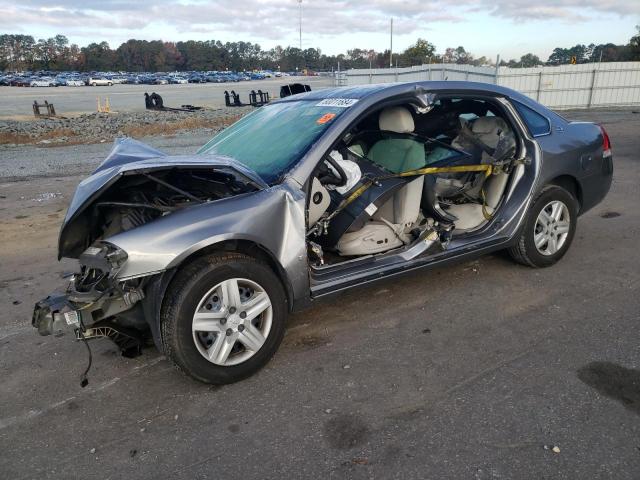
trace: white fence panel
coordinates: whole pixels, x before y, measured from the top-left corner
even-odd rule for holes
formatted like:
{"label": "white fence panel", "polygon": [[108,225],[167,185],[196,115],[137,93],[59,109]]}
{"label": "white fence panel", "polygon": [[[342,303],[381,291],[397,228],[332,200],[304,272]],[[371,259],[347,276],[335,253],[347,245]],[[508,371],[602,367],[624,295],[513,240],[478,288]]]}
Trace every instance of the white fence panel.
{"label": "white fence panel", "polygon": [[516,90],[552,108],[585,108],[597,106],[636,105],[640,104],[640,62],[612,62],[527,68],[491,67],[478,67],[469,65],[441,64],[424,65],[406,68],[350,70],[341,73],[339,85],[351,85],[394,82],[436,80],[458,80],[494,83]]}

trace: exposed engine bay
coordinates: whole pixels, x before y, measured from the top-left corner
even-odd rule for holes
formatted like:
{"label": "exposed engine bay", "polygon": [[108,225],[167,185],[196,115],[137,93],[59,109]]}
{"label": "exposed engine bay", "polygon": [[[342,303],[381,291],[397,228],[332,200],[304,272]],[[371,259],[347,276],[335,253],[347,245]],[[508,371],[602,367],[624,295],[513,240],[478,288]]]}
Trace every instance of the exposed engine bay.
{"label": "exposed engine bay", "polygon": [[170,214],[174,211],[200,203],[204,203],[256,190],[256,186],[231,170],[204,168],[175,168],[127,172],[103,192],[69,223],[65,227],[66,235],[61,235],[60,255],[76,257],[97,241],[134,228]]}

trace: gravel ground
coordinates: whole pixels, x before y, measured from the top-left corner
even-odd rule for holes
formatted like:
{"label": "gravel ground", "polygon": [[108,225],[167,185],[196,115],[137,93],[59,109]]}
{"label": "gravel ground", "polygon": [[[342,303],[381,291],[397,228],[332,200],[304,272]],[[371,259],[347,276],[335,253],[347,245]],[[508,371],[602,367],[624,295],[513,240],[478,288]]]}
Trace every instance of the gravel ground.
{"label": "gravel ground", "polygon": [[[240,116],[252,111],[254,107],[241,107],[233,108],[221,107],[190,112],[174,111],[157,111],[125,112],[109,114],[105,113],[84,114],[77,117],[67,118],[47,118],[22,121],[10,120],[0,120],[0,142],[6,133],[9,142],[14,135],[19,143],[36,143],[42,145],[63,145],[69,143],[93,143],[107,140],[117,136],[123,136],[130,132],[144,132],[145,128],[150,129],[157,127],[171,131],[202,126],[208,127],[213,132],[221,129],[223,125]],[[5,143],[6,146],[16,146],[10,143]]]}
{"label": "gravel ground", "polygon": [[[640,116],[623,111],[567,112],[569,117],[602,122],[612,137],[615,170],[612,188],[604,202],[580,218],[574,243],[565,258],[552,268],[536,270],[516,265],[499,254],[433,272],[417,272],[346,293],[291,317],[284,343],[269,366],[248,380],[220,388],[199,385],[180,374],[152,348],[136,359],[122,359],[108,340],[93,342],[94,364],[87,389],[77,383],[86,361],[86,349],[69,338],[38,337],[29,323],[33,303],[62,283],[59,276],[74,268],[75,261],[55,262],[57,232],[73,189],[91,166],[108,152],[109,144],[51,148],[26,147],[0,149],[0,173],[11,163],[20,175],[0,180],[0,397],[0,479],[106,479],[111,478],[234,479],[298,478],[403,479],[638,479],[640,474],[640,342],[640,258],[637,251],[640,234],[640,170],[638,166]],[[162,149],[187,153],[203,142],[182,135],[149,140]],[[53,168],[32,160],[42,154]]]}

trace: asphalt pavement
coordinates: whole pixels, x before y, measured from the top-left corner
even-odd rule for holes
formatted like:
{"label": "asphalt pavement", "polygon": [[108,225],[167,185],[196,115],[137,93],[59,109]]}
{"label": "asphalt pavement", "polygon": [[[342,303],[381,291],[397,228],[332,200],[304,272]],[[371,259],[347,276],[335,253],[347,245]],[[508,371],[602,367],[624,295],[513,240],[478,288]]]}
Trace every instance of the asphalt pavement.
{"label": "asphalt pavement", "polygon": [[[95,156],[109,146],[75,146],[74,150],[50,149],[75,166],[55,174],[0,180],[0,305],[0,479],[119,479],[123,478],[222,479],[340,478],[419,479],[636,479],[640,477],[640,258],[637,247],[640,236],[640,116],[628,110],[569,112],[571,118],[602,121],[612,138],[615,171],[612,189],[604,202],[580,218],[574,243],[562,262],[538,271],[516,264],[500,253],[430,273],[418,272],[336,296],[292,317],[282,348],[267,367],[246,381],[223,387],[201,386],[178,372],[151,347],[136,359],[123,359],[107,339],[93,342],[93,367],[88,388],[80,388],[79,377],[88,361],[85,346],[68,338],[39,337],[29,324],[32,304],[63,281],[59,277],[74,267],[72,262],[55,262],[56,234],[72,188],[83,177],[79,160],[85,147]],[[30,161],[40,150],[7,149],[16,165]]]}

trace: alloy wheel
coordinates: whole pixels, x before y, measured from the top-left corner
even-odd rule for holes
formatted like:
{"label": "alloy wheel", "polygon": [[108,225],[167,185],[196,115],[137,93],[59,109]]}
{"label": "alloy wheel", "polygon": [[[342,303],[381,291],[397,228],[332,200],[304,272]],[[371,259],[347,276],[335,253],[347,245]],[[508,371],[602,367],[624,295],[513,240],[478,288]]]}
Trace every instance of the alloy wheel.
{"label": "alloy wheel", "polygon": [[200,354],[211,363],[222,366],[237,365],[251,358],[264,344],[271,330],[273,310],[269,296],[263,287],[251,280],[239,278],[232,278],[219,283],[206,293],[200,301],[192,320],[193,339]]}
{"label": "alloy wheel", "polygon": [[540,212],[537,218],[534,229],[534,241],[536,248],[542,255],[549,256],[558,252],[564,245],[566,241],[570,230],[571,220],[568,207],[562,202],[557,199],[548,203]]}

